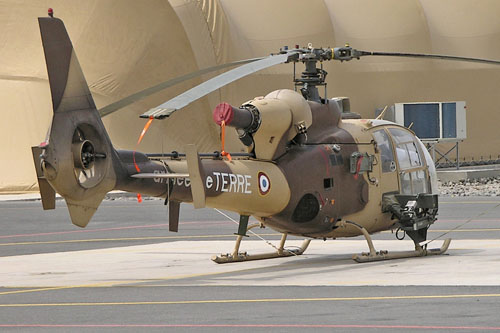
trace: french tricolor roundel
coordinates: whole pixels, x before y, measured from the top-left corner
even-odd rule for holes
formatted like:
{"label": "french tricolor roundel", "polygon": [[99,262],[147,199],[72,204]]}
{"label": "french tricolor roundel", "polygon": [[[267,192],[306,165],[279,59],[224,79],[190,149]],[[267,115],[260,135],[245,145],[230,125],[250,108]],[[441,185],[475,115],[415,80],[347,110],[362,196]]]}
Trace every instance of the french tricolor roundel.
{"label": "french tricolor roundel", "polygon": [[271,186],[269,178],[265,173],[261,172],[260,171],[258,175],[259,187],[259,191],[261,195],[266,195],[270,190]]}

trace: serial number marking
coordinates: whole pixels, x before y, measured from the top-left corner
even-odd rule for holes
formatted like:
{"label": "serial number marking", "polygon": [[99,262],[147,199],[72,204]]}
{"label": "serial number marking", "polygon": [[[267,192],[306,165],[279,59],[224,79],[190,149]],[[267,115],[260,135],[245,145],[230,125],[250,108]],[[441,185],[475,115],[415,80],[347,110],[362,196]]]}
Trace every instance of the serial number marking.
{"label": "serial number marking", "polygon": [[184,185],[186,187],[190,187],[191,183],[190,185],[190,179],[188,178],[177,178],[177,182],[176,182],[178,186],[180,186]]}
{"label": "serial number marking", "polygon": [[[216,192],[239,193],[246,194],[252,194],[251,185],[252,175],[237,174],[220,172],[212,172],[212,175],[205,178],[205,185],[206,189],[210,189],[214,188]],[[189,178],[180,178],[182,177],[174,179],[174,184],[178,186],[190,187],[191,183]],[[166,179],[158,178],[154,178],[154,182],[161,183],[168,181]],[[155,170],[154,173],[161,174],[166,173],[164,172]]]}
{"label": "serial number marking", "polygon": [[251,194],[252,192],[250,189],[252,176],[250,175],[235,174],[231,173],[217,172],[212,172],[213,176],[207,176],[205,183],[206,188],[209,189],[213,188],[215,185],[215,191],[236,193]]}

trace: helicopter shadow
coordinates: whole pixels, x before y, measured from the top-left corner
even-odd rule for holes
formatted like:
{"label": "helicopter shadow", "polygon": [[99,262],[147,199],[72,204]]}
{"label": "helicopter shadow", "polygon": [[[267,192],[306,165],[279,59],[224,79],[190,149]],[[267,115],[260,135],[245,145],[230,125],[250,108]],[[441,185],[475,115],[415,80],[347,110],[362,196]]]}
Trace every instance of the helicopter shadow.
{"label": "helicopter shadow", "polygon": [[[385,266],[394,266],[395,262],[401,263],[406,262],[409,258],[386,261],[381,261],[366,263],[358,263],[352,260],[352,254],[310,254],[303,257],[291,258],[281,258],[262,260],[263,266],[225,273],[205,279],[206,282],[212,281],[222,282],[220,281],[236,279],[239,283],[245,282],[249,283],[263,280],[267,283],[278,281],[288,280],[288,283],[301,280],[307,280],[314,276],[322,275],[320,284],[334,283],[334,279],[341,275],[345,277],[349,274],[356,278],[357,283],[362,283],[363,278],[367,270],[383,268]],[[350,284],[347,278],[344,283]],[[238,263],[234,263],[230,265],[235,265]],[[311,285],[316,282],[310,282]]]}

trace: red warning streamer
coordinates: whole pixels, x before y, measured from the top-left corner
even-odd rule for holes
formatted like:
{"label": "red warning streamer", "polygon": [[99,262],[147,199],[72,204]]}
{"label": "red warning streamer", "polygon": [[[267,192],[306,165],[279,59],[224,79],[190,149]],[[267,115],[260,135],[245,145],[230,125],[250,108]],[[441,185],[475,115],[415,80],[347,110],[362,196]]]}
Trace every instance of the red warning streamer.
{"label": "red warning streamer", "polygon": [[227,152],[226,152],[224,147],[225,145],[225,122],[226,121],[222,120],[221,125],[221,138],[222,148],[221,155],[227,157],[227,158],[230,162],[232,160],[231,155]]}
{"label": "red warning streamer", "polygon": [[[136,162],[135,155],[138,147],[144,136],[148,130],[154,118],[151,116],[144,127],[140,135],[135,148],[133,152],[133,160],[134,166],[137,172],[139,173],[140,171],[140,169]],[[142,197],[140,193],[137,193],[137,200],[140,204],[142,201]]]}
{"label": "red warning streamer", "polygon": [[136,155],[137,148],[142,140],[145,134],[149,128],[154,118],[151,115],[150,117],[143,129],[140,135],[137,143],[135,148],[133,152],[133,162],[137,172],[140,172],[140,169],[136,162],[135,157],[135,153]]}

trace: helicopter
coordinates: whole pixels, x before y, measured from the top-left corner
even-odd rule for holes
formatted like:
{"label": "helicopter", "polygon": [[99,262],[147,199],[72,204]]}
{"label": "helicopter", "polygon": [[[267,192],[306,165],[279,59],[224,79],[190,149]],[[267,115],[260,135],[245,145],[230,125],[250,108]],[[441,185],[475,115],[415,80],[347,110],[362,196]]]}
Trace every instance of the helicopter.
{"label": "helicopter", "polygon": [[[65,199],[73,225],[85,228],[108,192],[118,190],[164,198],[168,209],[169,231],[178,232],[181,203],[190,203],[196,208],[210,207],[234,212],[240,215],[235,248],[232,252],[211,258],[218,263],[223,263],[291,256],[303,254],[312,239],[331,239],[364,235],[370,251],[353,256],[354,261],[363,262],[442,254],[448,249],[451,239],[446,239],[440,249],[426,249],[427,230],[437,220],[438,208],[437,174],[432,158],[423,144],[410,129],[382,119],[383,113],[375,119],[361,119],[360,115],[352,111],[347,97],[327,98],[324,61],[348,61],[366,56],[388,56],[428,58],[500,64],[494,60],[438,55],[359,51],[347,45],[335,48],[283,47],[278,53],[265,57],[242,60],[197,71],[147,89],[97,110],[64,24],[49,11],[49,17],[38,18],[47,68],[54,114],[46,140],[32,149],[43,209],[54,209],[56,191]],[[283,63],[294,63],[294,89],[280,89],[250,100],[237,107],[222,102],[213,110],[213,120],[221,127],[222,150],[212,153],[199,153],[195,144],[186,144],[181,152],[148,154],[133,150],[118,150],[114,148],[102,122],[101,117],[160,90],[194,77],[229,67],[237,66],[144,113],[141,117],[148,119],[139,139],[138,144],[154,119],[164,119],[194,101],[238,79],[263,69]],[[239,250],[242,239],[256,226],[271,228],[283,234],[276,252],[250,255]],[[397,230],[413,239],[415,250],[395,252],[376,251],[370,235],[384,230]],[[225,130],[235,130],[246,151],[233,153],[224,151]],[[288,234],[307,238],[299,249],[285,249]],[[295,67],[296,63],[304,63],[305,69],[297,78]],[[249,225],[249,217],[257,219],[259,223]],[[323,98],[318,90],[322,85],[325,91]]]}

